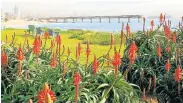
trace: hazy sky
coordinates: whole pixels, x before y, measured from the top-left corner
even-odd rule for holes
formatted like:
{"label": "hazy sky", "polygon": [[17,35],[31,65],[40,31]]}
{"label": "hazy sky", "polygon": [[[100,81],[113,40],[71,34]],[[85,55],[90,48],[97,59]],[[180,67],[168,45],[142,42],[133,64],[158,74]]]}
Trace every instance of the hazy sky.
{"label": "hazy sky", "polygon": [[159,15],[161,12],[172,16],[176,18],[181,18],[183,15],[183,0],[117,0],[82,0],[84,1],[78,0],[3,0],[2,3],[2,8],[4,12],[13,12],[13,8],[16,4],[20,9],[21,14],[25,14],[25,15],[29,14],[39,16],[77,16],[96,15],[120,15],[137,14],[149,16],[155,15]]}

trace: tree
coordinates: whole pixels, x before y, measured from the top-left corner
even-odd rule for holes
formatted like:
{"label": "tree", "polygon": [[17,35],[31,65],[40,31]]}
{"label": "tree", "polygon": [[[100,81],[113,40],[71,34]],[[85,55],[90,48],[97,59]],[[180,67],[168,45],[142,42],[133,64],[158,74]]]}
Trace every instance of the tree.
{"label": "tree", "polygon": [[42,27],[42,31],[44,32],[48,31],[49,28],[45,27]]}
{"label": "tree", "polygon": [[37,34],[41,34],[42,32],[42,31],[41,27],[40,27],[36,28],[36,30]]}
{"label": "tree", "polygon": [[58,34],[62,31],[58,28],[55,28],[54,31],[57,35]]}
{"label": "tree", "polygon": [[36,30],[35,25],[28,25],[28,29],[31,33],[32,31],[32,35],[33,33],[34,35]]}
{"label": "tree", "polygon": [[48,29],[49,35],[52,35],[53,37],[54,33],[53,29]]}

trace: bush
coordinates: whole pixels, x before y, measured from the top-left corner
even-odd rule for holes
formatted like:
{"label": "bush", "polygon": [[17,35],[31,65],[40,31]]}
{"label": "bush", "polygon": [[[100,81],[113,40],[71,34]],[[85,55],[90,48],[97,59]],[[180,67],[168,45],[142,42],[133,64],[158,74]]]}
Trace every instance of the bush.
{"label": "bush", "polygon": [[[178,92],[177,88],[178,88],[177,82],[175,81],[174,76],[175,69],[177,68],[177,64],[180,64],[182,68],[183,66],[183,65],[180,61],[183,61],[183,53],[181,53],[179,62],[175,59],[175,55],[177,54],[177,48],[179,45],[181,49],[183,47],[183,43],[181,41],[177,41],[177,43],[173,43],[171,39],[167,39],[164,33],[158,30],[154,30],[148,35],[143,32],[137,32],[135,38],[129,39],[126,42],[126,47],[124,56],[122,60],[122,65],[120,71],[125,74],[126,69],[132,68],[131,69],[128,74],[128,82],[133,83],[139,86],[140,86],[141,90],[146,87],[146,92],[151,95],[155,95],[161,103],[169,102],[170,103],[181,103],[183,102],[183,98],[182,96],[178,96],[177,92]],[[135,62],[133,65],[129,65],[128,52],[129,48],[132,43],[134,40],[138,48],[138,54]],[[157,44],[160,44],[162,51],[162,57],[159,58],[156,53]],[[168,73],[165,69],[165,65],[167,61],[167,59],[169,59],[171,64],[171,69]],[[153,79],[156,74],[157,80],[157,85],[155,88],[153,85]],[[178,29],[177,39],[181,37],[182,33],[180,28],[180,32]],[[168,44],[169,44],[171,49],[170,53],[167,53],[166,50]],[[183,93],[183,88],[181,88],[180,92]],[[182,82],[179,84],[183,86],[183,83]],[[183,51],[183,49],[180,50]],[[150,81],[151,78],[151,83]]]}
{"label": "bush", "polygon": [[[73,39],[74,38],[79,40],[83,40],[82,41],[83,44],[87,43],[88,40],[90,43],[91,44],[106,45],[110,45],[111,41],[111,37],[110,33],[102,32],[95,32],[87,31],[83,31],[81,32],[73,33],[69,38]],[[118,34],[114,34],[115,45],[116,44],[120,44],[120,35]]]}
{"label": "bush", "polygon": [[[18,62],[16,53],[17,49],[16,47],[7,47],[9,48],[4,48],[4,50],[8,56],[8,66],[5,67],[2,73],[1,83],[2,91],[2,102],[5,103],[25,103],[31,98],[33,102],[37,102],[36,96],[42,87],[43,83],[47,82],[55,93],[57,100],[53,103],[59,103],[74,102],[75,98],[75,88],[73,82],[73,76],[75,71],[79,72],[82,78],[82,81],[79,86],[79,102],[84,103],[82,102],[90,103],[109,102],[122,103],[126,103],[130,102],[131,103],[135,102],[139,100],[139,93],[140,91],[138,85],[130,84],[124,80],[123,75],[119,74],[115,79],[112,69],[108,71],[104,69],[104,66],[99,66],[99,70],[96,75],[93,74],[92,70],[92,63],[86,65],[82,65],[77,62],[72,58],[68,57],[68,62],[67,60],[68,65],[65,74],[63,71],[63,64],[66,63],[60,61],[58,67],[54,68],[50,68],[50,62],[52,59],[52,53],[50,50],[46,50],[42,48],[41,52],[38,58],[38,62],[36,62],[36,56],[33,54],[32,47],[28,53],[25,47],[23,50],[25,59],[22,62],[22,69],[21,76],[17,75]],[[99,61],[100,65],[108,59],[101,57],[97,59]]]}

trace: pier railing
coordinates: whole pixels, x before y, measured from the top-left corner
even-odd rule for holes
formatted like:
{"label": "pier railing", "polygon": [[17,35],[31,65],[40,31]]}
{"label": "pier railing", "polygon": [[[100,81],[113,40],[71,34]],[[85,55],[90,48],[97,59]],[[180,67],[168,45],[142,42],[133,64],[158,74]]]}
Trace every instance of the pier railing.
{"label": "pier railing", "polygon": [[129,22],[131,18],[132,19],[138,19],[138,22],[141,17],[142,19],[142,15],[120,15],[118,16],[82,16],[68,17],[55,17],[41,18],[37,18],[41,21],[53,22],[57,23],[61,22],[64,23],[68,23],[70,19],[71,20],[72,20],[73,23],[78,22],[76,21],[81,20],[83,23],[85,19],[89,19],[92,24],[93,19],[99,19],[100,24],[102,21],[102,19],[108,19],[109,23],[111,22],[111,19],[118,19],[118,23],[120,23],[120,19],[128,19]]}

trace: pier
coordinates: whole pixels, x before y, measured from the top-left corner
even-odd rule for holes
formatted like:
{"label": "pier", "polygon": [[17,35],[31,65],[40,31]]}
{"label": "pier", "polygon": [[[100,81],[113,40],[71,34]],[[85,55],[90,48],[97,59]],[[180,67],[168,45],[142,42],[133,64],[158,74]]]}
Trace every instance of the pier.
{"label": "pier", "polygon": [[94,18],[95,20],[98,19],[101,24],[103,18],[104,19],[108,19],[109,24],[111,21],[111,19],[117,19],[118,21],[118,23],[120,23],[120,19],[127,19],[129,23],[130,21],[130,19],[138,19],[139,22],[139,19],[143,17],[142,15],[120,15],[118,16],[83,16],[69,17],[54,17],[42,18],[38,18],[38,20],[42,21],[46,21],[52,23],[70,23],[69,21],[70,19],[72,23],[75,23],[79,20],[82,22],[87,19],[91,21],[89,22],[92,23]]}

